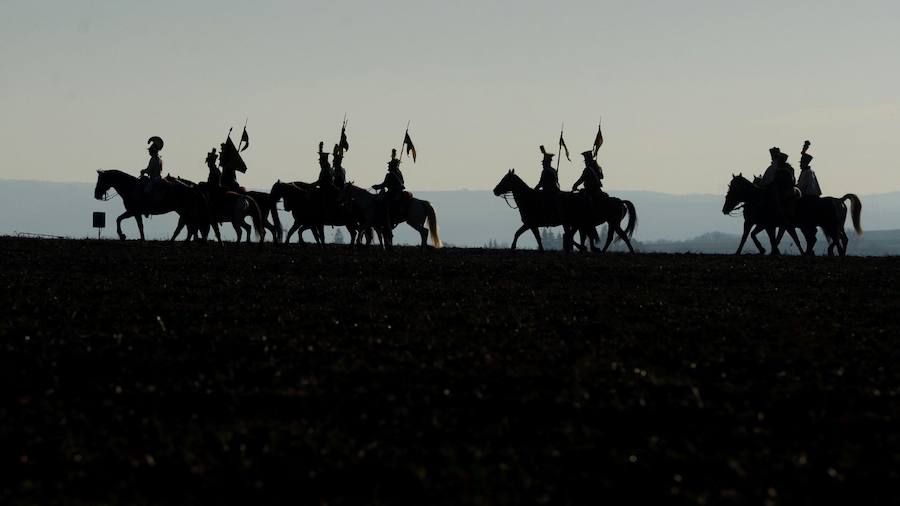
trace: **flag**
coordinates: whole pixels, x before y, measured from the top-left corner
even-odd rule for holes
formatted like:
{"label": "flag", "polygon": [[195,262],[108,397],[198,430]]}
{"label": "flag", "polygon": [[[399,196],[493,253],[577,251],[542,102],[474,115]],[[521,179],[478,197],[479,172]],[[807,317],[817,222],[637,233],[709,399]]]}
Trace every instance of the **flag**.
{"label": "flag", "polygon": [[236,171],[243,173],[247,172],[247,167],[240,154],[229,135],[220,154],[220,163],[223,168],[230,168]]}
{"label": "flag", "polygon": [[600,124],[598,124],[598,131],[594,142],[593,149],[593,157],[596,159],[599,149],[602,145],[604,140],[603,138]]}
{"label": "flag", "polygon": [[342,126],[340,137],[339,146],[342,152],[345,151],[349,151],[349,144],[347,140],[346,131],[345,133],[346,126],[345,122]]}
{"label": "flag", "polygon": [[406,146],[406,154],[412,156],[414,163],[415,163],[417,154],[413,143],[407,131],[405,135],[404,143]]}
{"label": "flag", "polygon": [[565,142],[563,138],[563,134],[561,130],[561,132],[559,142],[560,147],[564,150],[564,153],[568,161],[571,162],[569,151]]}
{"label": "flag", "polygon": [[244,144],[243,148],[242,148],[238,151],[242,152],[245,151],[249,146],[249,137],[245,126],[243,130],[243,131],[239,144]]}

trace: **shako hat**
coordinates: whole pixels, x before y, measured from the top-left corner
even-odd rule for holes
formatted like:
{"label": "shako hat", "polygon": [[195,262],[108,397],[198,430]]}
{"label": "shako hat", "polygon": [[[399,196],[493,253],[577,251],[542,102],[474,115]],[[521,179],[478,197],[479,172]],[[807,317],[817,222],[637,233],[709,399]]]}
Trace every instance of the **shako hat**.
{"label": "shako hat", "polygon": [[540,145],[540,150],[543,155],[543,159],[546,161],[552,160],[552,158],[556,155],[552,153],[548,153],[543,145]]}
{"label": "shako hat", "polygon": [[207,154],[206,161],[208,163],[213,162],[211,163],[215,163],[218,157],[218,155],[215,148],[211,148],[213,149]]}

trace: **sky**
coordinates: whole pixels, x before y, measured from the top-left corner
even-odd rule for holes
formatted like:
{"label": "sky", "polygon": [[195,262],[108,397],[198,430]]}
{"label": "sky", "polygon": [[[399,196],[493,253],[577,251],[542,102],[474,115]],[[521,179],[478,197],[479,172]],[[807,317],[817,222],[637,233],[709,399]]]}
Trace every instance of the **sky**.
{"label": "sky", "polygon": [[732,173],[761,173],[767,165],[769,146],[781,146],[796,167],[804,139],[812,141],[813,167],[826,194],[868,193],[900,190],[900,164],[893,150],[900,135],[900,2],[892,1],[531,1],[205,1],[176,2],[0,0],[0,178],[52,181],[93,181],[96,169],[120,169],[136,173],[147,165],[146,139],[157,134],[166,141],[162,155],[166,171],[196,180],[206,179],[205,154],[233,128],[235,142],[246,119],[252,145],[243,155],[250,169],[238,179],[247,187],[268,187],[276,180],[314,180],[317,173],[317,142],[335,144],[346,112],[350,146],[344,165],[357,185],[380,183],[392,148],[399,147],[408,121],[419,161],[403,160],[407,187],[422,190],[491,189],[510,167],[534,184],[540,173],[539,144],[555,151],[562,124],[573,162],[561,161],[560,180],[568,187],[581,173],[580,152],[589,149],[601,117],[605,142],[598,159],[605,172],[607,190],[645,190],[675,193],[723,193]]}

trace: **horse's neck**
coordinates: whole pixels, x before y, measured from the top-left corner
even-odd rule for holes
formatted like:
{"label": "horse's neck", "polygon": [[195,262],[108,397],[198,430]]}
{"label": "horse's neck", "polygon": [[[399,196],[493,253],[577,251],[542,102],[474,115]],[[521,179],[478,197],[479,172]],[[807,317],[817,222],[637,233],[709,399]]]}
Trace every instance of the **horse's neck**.
{"label": "horse's neck", "polygon": [[124,172],[116,170],[112,170],[110,173],[111,185],[120,195],[128,192],[135,188],[138,183],[138,178]]}
{"label": "horse's neck", "polygon": [[524,196],[532,193],[536,191],[525,183],[520,177],[516,176],[513,180],[513,185],[512,192],[515,199],[517,196]]}

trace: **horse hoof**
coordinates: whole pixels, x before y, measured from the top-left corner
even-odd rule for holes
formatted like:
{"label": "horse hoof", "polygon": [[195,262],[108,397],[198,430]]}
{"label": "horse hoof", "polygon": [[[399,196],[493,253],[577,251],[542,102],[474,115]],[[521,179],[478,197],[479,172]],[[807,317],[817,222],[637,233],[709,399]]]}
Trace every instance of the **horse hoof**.
{"label": "horse hoof", "polygon": [[119,234],[119,239],[123,241],[126,240],[126,235],[124,234]]}

